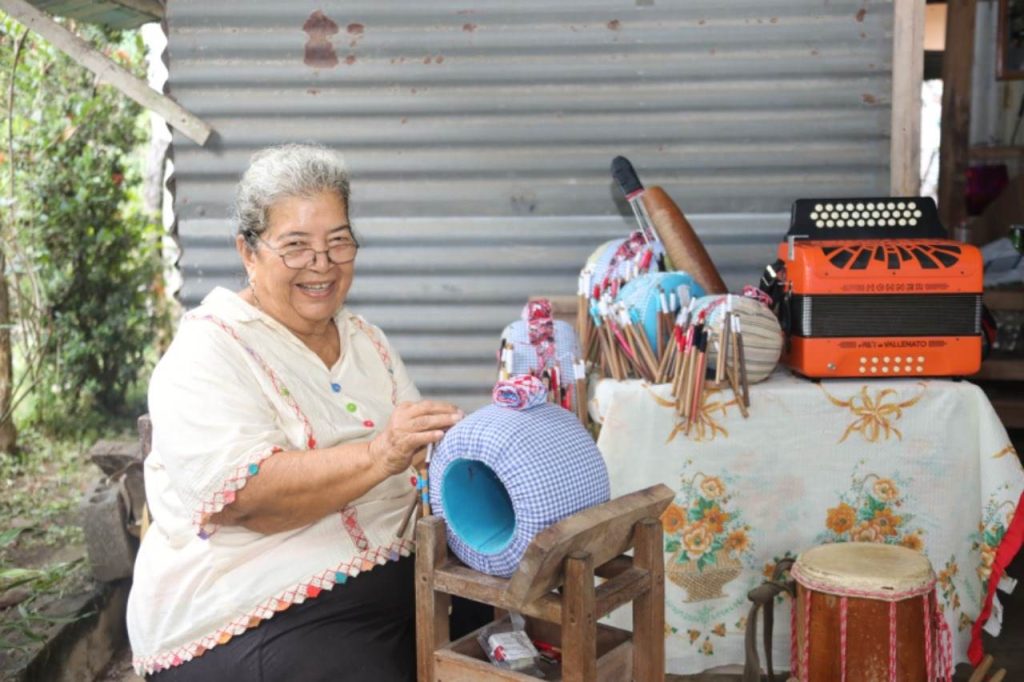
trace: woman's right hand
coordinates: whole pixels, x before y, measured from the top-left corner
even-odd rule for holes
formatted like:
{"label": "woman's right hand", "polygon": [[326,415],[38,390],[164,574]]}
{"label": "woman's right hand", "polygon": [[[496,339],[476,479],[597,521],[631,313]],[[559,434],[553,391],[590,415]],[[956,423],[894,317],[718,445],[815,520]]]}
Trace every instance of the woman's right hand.
{"label": "woman's right hand", "polygon": [[387,425],[369,444],[369,452],[372,464],[388,476],[399,474],[405,471],[413,464],[417,454],[429,444],[438,442],[443,437],[445,432],[465,416],[461,410],[452,404],[436,401],[424,400],[416,402],[404,402],[399,404],[392,413]]}

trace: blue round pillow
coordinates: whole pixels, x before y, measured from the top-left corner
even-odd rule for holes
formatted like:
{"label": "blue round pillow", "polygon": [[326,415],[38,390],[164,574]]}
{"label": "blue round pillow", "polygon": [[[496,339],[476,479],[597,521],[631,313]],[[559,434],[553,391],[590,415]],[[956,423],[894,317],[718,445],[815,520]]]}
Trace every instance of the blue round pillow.
{"label": "blue round pillow", "polygon": [[432,511],[446,520],[449,547],[461,561],[475,570],[500,577],[511,577],[534,536],[549,526],[584,509],[608,501],[611,493],[606,465],[591,436],[572,413],[553,404],[545,403],[521,410],[491,404],[471,414],[450,430],[434,451],[428,473]]}
{"label": "blue round pillow", "polygon": [[[653,349],[655,347],[657,332],[657,315],[660,309],[660,295],[674,293],[679,286],[689,287],[692,298],[704,297],[705,293],[701,286],[688,273],[681,271],[648,273],[635,278],[622,287],[616,300],[627,307],[634,322],[642,326]],[[670,312],[678,313],[678,308]]]}

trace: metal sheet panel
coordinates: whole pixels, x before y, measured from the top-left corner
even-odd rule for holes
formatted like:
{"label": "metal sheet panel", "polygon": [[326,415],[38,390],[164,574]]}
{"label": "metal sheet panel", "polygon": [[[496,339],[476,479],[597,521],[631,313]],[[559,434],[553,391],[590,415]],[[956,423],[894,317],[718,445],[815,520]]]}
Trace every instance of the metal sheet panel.
{"label": "metal sheet panel", "polygon": [[[215,138],[203,149],[175,135],[176,200],[186,305],[194,305],[214,284],[239,284],[228,215],[235,182],[255,149],[284,141],[316,140],[344,151],[354,173],[352,213],[366,243],[350,301],[393,336],[419,382],[433,395],[479,396],[493,375],[490,366],[497,335],[530,293],[573,293],[576,273],[591,249],[628,229],[627,211],[610,179],[609,162],[616,154],[628,155],[648,185],[661,184],[690,215],[731,286],[754,280],[786,226],[784,213],[796,197],[885,194],[888,187],[892,30],[892,2],[853,0],[584,0],[556,3],[540,0],[290,2],[173,0],[168,5],[170,94],[215,127]],[[317,10],[337,26],[337,33],[312,37],[302,27]]]}

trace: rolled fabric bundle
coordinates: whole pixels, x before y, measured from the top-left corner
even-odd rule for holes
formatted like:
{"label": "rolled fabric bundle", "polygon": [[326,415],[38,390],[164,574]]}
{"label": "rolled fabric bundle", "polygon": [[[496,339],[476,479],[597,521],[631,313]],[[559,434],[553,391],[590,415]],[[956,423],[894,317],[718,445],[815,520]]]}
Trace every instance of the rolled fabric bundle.
{"label": "rolled fabric bundle", "polygon": [[507,380],[497,382],[492,392],[492,400],[495,405],[509,409],[518,410],[523,410],[536,407],[546,402],[544,387],[540,379],[530,375],[520,375]]}
{"label": "rolled fabric bundle", "polygon": [[491,404],[471,414],[454,426],[435,449],[429,466],[430,500],[433,513],[446,520],[448,544],[457,557],[472,569],[495,576],[511,577],[534,536],[545,528],[579,511],[610,500],[610,484],[604,460],[590,435],[572,413],[551,404],[521,396],[519,391],[544,390],[539,381],[531,390],[528,377],[516,387],[496,386],[495,394],[504,400],[515,393],[517,409]]}
{"label": "rolled fabric bundle", "polygon": [[696,233],[680,209],[661,187],[652,187],[645,190],[641,200],[660,239],[674,267],[690,273],[697,282],[710,294],[720,294],[728,291],[721,276]]}
{"label": "rolled fabric bundle", "polygon": [[[660,309],[660,294],[673,294],[682,286],[688,286],[691,298],[699,298],[705,296],[705,291],[688,273],[677,271],[675,272],[658,272],[645,274],[630,281],[621,289],[616,301],[626,306],[634,322],[642,325],[652,349],[656,347],[657,325],[657,315]],[[674,314],[679,311],[678,302],[675,310],[669,310]]]}
{"label": "rolled fabric bundle", "polygon": [[641,232],[635,230],[629,237],[605,242],[588,257],[584,270],[589,272],[589,279],[593,284],[588,294],[591,299],[595,298],[595,293],[602,293],[606,290],[612,288],[614,283],[622,283],[636,275],[657,270],[659,258],[664,255],[664,249],[659,242],[646,243]]}
{"label": "rolled fabric bundle", "polygon": [[[747,379],[751,384],[761,381],[771,375],[778,363],[784,343],[784,336],[776,316],[764,303],[748,296],[731,295],[732,313],[737,316],[741,323]],[[721,322],[726,310],[726,295],[710,295],[697,300],[694,314],[704,320],[711,336],[708,346],[708,367],[715,367],[721,342]],[[733,367],[732,353],[726,358],[729,368]]]}
{"label": "rolled fabric bundle", "polygon": [[552,320],[550,303],[543,298],[529,303],[525,306],[520,320],[510,323],[501,334],[502,348],[508,350],[511,360],[506,368],[510,375],[540,374],[546,369],[557,367],[559,383],[563,387],[575,384],[574,361],[580,357],[579,343],[573,326],[560,320]]}

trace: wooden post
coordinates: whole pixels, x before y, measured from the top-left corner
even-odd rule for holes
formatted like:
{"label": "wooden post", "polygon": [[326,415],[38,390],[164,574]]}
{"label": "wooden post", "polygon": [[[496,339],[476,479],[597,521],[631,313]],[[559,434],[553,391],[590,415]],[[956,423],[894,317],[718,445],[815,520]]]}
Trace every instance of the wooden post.
{"label": "wooden post", "polygon": [[434,571],[447,560],[447,545],[444,521],[440,517],[432,516],[420,520],[416,527],[416,626],[417,678],[419,682],[434,682],[433,671],[434,651],[450,640],[449,621],[450,595],[432,590]]}
{"label": "wooden post", "polygon": [[633,600],[633,625],[634,639],[633,682],[661,682],[665,676],[665,642],[664,619],[665,604],[664,577],[663,532],[661,524],[657,519],[647,518],[636,523],[634,534],[634,567],[648,571],[651,577],[650,590]]}
{"label": "wooden post", "polygon": [[564,602],[562,624],[562,679],[566,682],[592,682],[597,679],[597,665],[594,570],[593,555],[583,552],[573,552],[565,560]]}
{"label": "wooden post", "polygon": [[895,0],[894,9],[891,126],[890,194],[894,196],[915,196],[919,193],[920,177],[921,97],[921,87],[923,78],[925,3],[919,0]]}
{"label": "wooden post", "polygon": [[51,17],[24,0],[0,0],[0,8],[16,20],[45,38],[79,64],[93,72],[101,81],[111,85],[138,103],[162,116],[167,122],[202,147],[212,133],[212,128],[172,99],[150,88],[148,84],[108,58],[78,36],[54,21]]}
{"label": "wooden post", "polygon": [[943,88],[938,195],[939,199],[939,218],[951,235],[967,216],[965,199],[966,173],[968,166],[970,109],[976,14],[976,0],[948,0],[945,48],[943,58]]}

